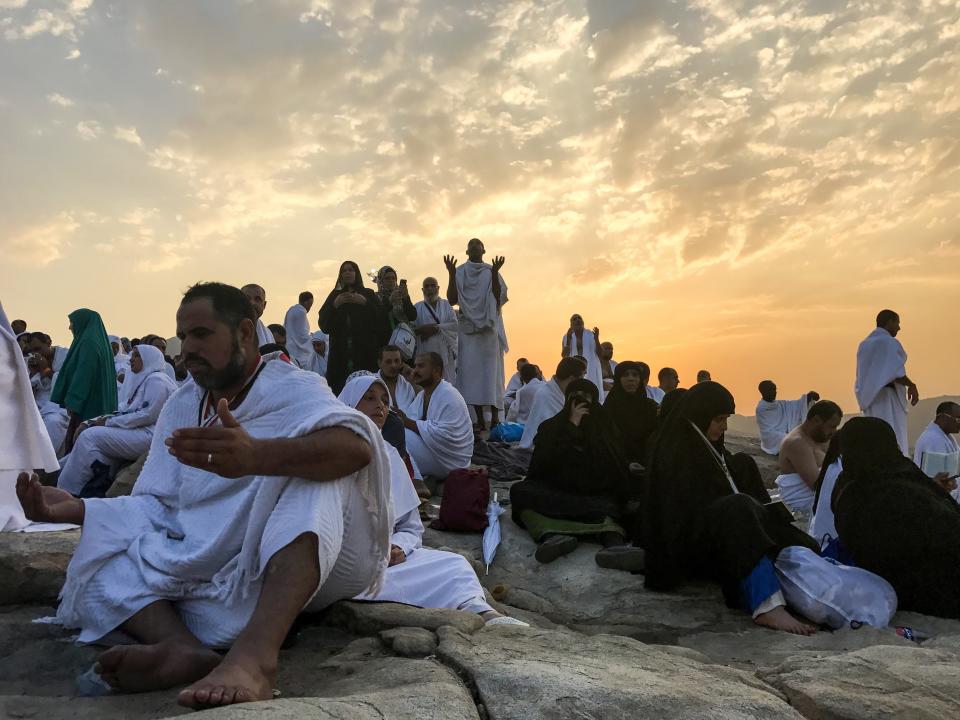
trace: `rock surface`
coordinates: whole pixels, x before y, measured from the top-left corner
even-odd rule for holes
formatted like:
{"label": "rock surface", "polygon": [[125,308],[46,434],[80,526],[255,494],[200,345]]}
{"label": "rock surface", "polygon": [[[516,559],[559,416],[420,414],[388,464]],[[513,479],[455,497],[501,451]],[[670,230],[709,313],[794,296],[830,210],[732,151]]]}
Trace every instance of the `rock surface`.
{"label": "rock surface", "polygon": [[872,720],[876,718],[902,718],[938,720],[960,716],[960,654],[915,647],[874,647],[826,658],[793,658],[776,669],[760,674],[766,681],[783,691],[792,704],[806,717],[812,720]]}
{"label": "rock surface", "polygon": [[778,693],[746,672],[700,662],[626,638],[600,635],[588,638],[569,632],[500,627],[486,629],[471,638],[451,628],[440,629],[439,657],[472,680],[491,719],[561,720],[587,718],[647,717],[670,718],[690,717],[731,718],[800,718]]}
{"label": "rock surface", "polygon": [[66,570],[80,536],[79,529],[60,532],[18,533],[5,532],[0,534],[0,606],[21,603],[38,603],[55,602],[62,586]]}

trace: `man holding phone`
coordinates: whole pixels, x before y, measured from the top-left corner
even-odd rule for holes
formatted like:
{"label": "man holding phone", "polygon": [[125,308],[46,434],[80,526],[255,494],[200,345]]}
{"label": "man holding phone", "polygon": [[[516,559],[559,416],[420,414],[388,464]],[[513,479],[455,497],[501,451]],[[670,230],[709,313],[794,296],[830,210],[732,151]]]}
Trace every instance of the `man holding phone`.
{"label": "man holding phone", "polygon": [[[934,453],[948,455],[960,456],[960,445],[953,436],[960,432],[960,403],[953,401],[945,401],[937,406],[934,420],[927,427],[918,439],[915,449],[914,461],[918,467],[923,467],[923,457],[925,453]],[[933,480],[953,494],[955,500],[960,501],[960,493],[957,489],[957,475],[946,472],[940,472],[931,476]]]}

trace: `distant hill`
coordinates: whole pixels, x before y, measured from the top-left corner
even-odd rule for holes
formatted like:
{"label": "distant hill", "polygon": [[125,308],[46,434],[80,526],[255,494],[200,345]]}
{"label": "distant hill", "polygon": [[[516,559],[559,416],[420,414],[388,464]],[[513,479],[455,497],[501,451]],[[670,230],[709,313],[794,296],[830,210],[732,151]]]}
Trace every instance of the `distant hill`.
{"label": "distant hill", "polygon": [[[908,417],[908,433],[910,445],[913,446],[919,436],[934,417],[936,407],[942,402],[949,400],[960,402],[960,396],[944,396],[922,399],[917,406],[911,408]],[[751,416],[734,415],[729,418],[728,423],[729,430],[734,433],[749,437],[758,437],[758,433],[755,418]],[[845,421],[856,415],[844,415]]]}

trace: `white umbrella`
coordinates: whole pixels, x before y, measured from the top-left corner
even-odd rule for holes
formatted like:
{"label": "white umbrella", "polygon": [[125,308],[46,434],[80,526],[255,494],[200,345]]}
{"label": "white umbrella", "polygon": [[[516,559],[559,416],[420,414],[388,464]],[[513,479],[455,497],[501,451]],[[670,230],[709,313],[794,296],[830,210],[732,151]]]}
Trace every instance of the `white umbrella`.
{"label": "white umbrella", "polygon": [[505,512],[504,508],[499,505],[497,492],[493,499],[488,505],[487,513],[488,525],[484,531],[482,540],[483,556],[487,574],[489,573],[489,567],[495,557],[497,549],[501,541],[501,532],[499,516]]}

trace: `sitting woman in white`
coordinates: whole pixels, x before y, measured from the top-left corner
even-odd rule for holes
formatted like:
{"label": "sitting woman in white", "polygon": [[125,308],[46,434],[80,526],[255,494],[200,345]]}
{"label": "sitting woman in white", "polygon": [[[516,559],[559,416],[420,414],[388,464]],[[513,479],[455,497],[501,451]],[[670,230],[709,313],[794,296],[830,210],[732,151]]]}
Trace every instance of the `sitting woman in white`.
{"label": "sitting woman in white", "polygon": [[520,374],[522,385],[518,390],[514,401],[507,412],[507,421],[524,424],[528,421],[535,397],[539,387],[543,385],[539,368],[535,365],[529,363],[521,369]]}
{"label": "sitting woman in white", "polygon": [[[394,447],[386,444],[391,466],[391,499],[395,520],[391,541],[390,558],[382,590],[377,595],[359,595],[356,600],[397,602],[427,608],[448,608],[477,613],[489,624],[506,624],[527,625],[519,620],[501,615],[488,604],[475,572],[466,559],[458,554],[422,547],[423,526],[419,514],[420,499],[413,487],[408,470]],[[351,375],[339,397],[341,401],[370,418],[382,430],[390,409],[390,395],[384,382],[371,373],[361,371]]]}
{"label": "sitting woman in white", "polygon": [[81,425],[73,449],[64,460],[58,482],[58,487],[78,496],[84,493],[84,489],[97,472],[96,462],[103,466],[112,474],[122,462],[135,460],[149,449],[156,423],[164,404],[178,386],[166,373],[167,364],[162,352],[155,346],[140,344],[135,347],[130,356],[130,370],[126,373],[120,394],[120,405],[118,413],[89,421]]}

